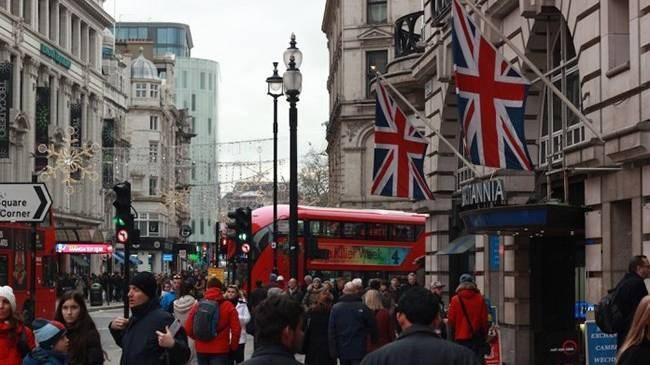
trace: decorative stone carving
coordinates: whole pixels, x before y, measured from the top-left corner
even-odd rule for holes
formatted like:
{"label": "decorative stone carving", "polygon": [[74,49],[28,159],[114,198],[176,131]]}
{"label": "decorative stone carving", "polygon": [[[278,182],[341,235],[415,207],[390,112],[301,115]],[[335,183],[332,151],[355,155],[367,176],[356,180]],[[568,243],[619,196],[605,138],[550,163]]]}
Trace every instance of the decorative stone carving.
{"label": "decorative stone carving", "polygon": [[14,21],[13,31],[14,45],[17,49],[20,47],[24,40],[24,20],[21,18]]}

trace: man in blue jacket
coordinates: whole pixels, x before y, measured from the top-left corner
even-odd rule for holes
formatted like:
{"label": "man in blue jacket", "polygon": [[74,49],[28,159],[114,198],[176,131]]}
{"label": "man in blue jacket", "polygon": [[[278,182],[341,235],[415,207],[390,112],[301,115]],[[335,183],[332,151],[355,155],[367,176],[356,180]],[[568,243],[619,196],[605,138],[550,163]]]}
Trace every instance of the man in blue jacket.
{"label": "man in blue jacket", "polygon": [[120,365],[150,365],[173,364],[184,364],[189,360],[190,354],[186,333],[181,325],[175,334],[170,331],[170,327],[174,321],[173,316],[160,308],[156,291],[157,285],[154,275],[149,272],[141,272],[134,276],[129,286],[128,299],[132,315],[129,319],[117,317],[109,325],[110,332],[118,346],[122,348],[122,353]]}
{"label": "man in blue jacket", "polygon": [[367,350],[367,339],[370,334],[371,340],[375,344],[378,335],[374,315],[370,310],[362,301],[356,285],[352,282],[347,282],[343,289],[343,295],[339,298],[339,302],[332,308],[329,321],[329,329],[328,333],[329,339],[330,354],[332,358],[338,358],[341,365],[358,365],[366,354]]}

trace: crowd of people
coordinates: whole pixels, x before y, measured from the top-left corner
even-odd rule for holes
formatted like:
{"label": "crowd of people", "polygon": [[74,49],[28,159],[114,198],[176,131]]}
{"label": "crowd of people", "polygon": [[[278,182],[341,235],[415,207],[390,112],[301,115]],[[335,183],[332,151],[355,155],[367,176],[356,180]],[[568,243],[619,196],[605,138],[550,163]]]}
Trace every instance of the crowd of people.
{"label": "crowd of people", "polygon": [[[249,295],[236,285],[224,285],[219,279],[194,271],[168,276],[143,272],[133,275],[128,287],[129,318],[117,317],[108,324],[113,341],[122,349],[120,365],[176,364],[219,365],[299,364],[294,355],[302,352],[306,365],[455,364],[479,365],[489,348],[486,341],[489,331],[487,307],[472,275],[464,274],[459,278],[460,284],[451,294],[448,307],[441,301],[445,285],[437,281],[426,288],[418,285],[415,274],[409,274],[404,284],[395,278],[389,281],[370,279],[365,285],[361,278],[325,280],[307,275],[301,281],[272,274],[267,283],[258,281]],[[102,365],[106,358],[99,332],[86,307],[87,294],[77,288],[64,292],[58,301],[54,318],[50,320],[37,318],[28,326],[21,321],[12,289],[4,285],[0,290],[0,363],[4,365]],[[647,364],[650,358],[650,297],[642,284],[644,279],[650,278],[650,264],[645,256],[637,256],[631,261],[628,273],[619,284],[629,300],[624,307],[626,322],[625,332],[619,335],[618,365]],[[254,349],[251,359],[243,359],[248,334],[254,335]]]}

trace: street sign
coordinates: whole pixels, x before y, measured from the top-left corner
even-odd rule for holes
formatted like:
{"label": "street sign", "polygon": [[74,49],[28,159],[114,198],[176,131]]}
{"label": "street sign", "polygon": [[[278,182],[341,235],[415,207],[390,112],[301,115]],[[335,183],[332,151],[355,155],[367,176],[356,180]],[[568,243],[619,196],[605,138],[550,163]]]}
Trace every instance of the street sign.
{"label": "street sign", "polygon": [[182,225],[180,231],[180,235],[184,238],[186,238],[192,235],[193,232],[191,227],[187,225]]}
{"label": "street sign", "polygon": [[610,364],[614,365],[616,363],[617,345],[617,334],[604,334],[592,319],[585,322],[585,341],[586,365],[604,364]]}
{"label": "street sign", "polygon": [[122,243],[126,243],[128,240],[128,233],[126,229],[120,229],[122,230],[118,230],[116,235],[117,239],[118,242]]}
{"label": "street sign", "polygon": [[0,184],[0,222],[39,223],[43,221],[52,203],[52,200],[44,183],[9,183],[7,184]]}
{"label": "street sign", "polygon": [[245,243],[245,244],[242,245],[242,252],[244,253],[248,253],[250,250],[250,245]]}

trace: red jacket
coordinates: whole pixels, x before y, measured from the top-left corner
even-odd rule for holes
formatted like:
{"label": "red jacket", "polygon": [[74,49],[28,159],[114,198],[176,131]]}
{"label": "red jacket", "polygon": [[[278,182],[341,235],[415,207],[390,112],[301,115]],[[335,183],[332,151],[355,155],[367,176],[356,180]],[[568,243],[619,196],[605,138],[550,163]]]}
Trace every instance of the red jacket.
{"label": "red jacket", "polygon": [[448,312],[448,326],[454,330],[454,340],[469,340],[473,337],[469,324],[463,312],[459,298],[462,298],[474,332],[482,335],[486,335],[488,330],[488,321],[487,308],[483,297],[473,284],[461,284],[457,290],[457,294],[451,299]]}
{"label": "red jacket", "polygon": [[208,288],[205,293],[204,299],[213,300],[219,302],[219,320],[217,326],[217,336],[209,341],[203,341],[196,339],[193,333],[193,320],[199,304],[197,301],[193,306],[184,325],[185,330],[189,337],[195,340],[195,349],[198,354],[227,354],[231,351],[236,351],[238,348],[241,329],[238,313],[235,307],[231,302],[224,299],[220,289],[216,288]]}
{"label": "red jacket", "polygon": [[395,331],[392,319],[390,313],[387,309],[381,309],[374,312],[375,320],[377,327],[378,337],[378,341],[374,344],[369,337],[367,347],[367,352],[369,353],[395,340]]}
{"label": "red jacket", "polygon": [[[21,324],[18,325],[17,329],[11,328],[10,330],[8,323],[0,323],[0,364],[5,365],[21,365],[25,354],[21,354],[18,347],[18,342],[22,336],[26,341],[27,346],[31,351],[35,346],[35,342],[33,334],[31,330]],[[24,337],[22,334],[24,330]]]}

